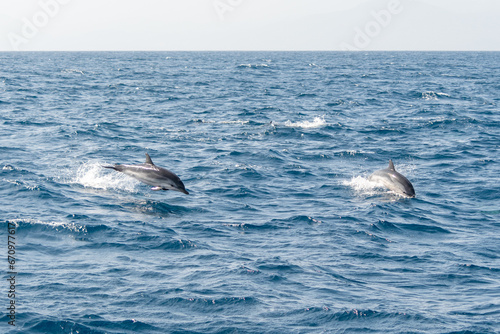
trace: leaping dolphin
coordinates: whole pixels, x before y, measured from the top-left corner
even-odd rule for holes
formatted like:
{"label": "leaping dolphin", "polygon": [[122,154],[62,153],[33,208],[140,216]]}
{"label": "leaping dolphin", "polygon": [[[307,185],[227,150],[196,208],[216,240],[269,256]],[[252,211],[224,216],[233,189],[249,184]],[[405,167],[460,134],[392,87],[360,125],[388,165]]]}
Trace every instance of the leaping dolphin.
{"label": "leaping dolphin", "polygon": [[413,187],[410,181],[404,176],[396,171],[393,163],[390,159],[388,168],[376,171],[369,176],[368,180],[374,182],[380,183],[389,189],[397,193],[402,194],[409,197],[415,197],[415,192]]}
{"label": "leaping dolphin", "polygon": [[117,164],[113,166],[103,166],[103,167],[112,169],[121,172],[153,187],[151,189],[155,191],[164,190],[173,190],[188,194],[183,183],[177,175],[166,169],[155,165],[152,161],[148,153],[146,153],[146,159],[145,163],[135,165]]}

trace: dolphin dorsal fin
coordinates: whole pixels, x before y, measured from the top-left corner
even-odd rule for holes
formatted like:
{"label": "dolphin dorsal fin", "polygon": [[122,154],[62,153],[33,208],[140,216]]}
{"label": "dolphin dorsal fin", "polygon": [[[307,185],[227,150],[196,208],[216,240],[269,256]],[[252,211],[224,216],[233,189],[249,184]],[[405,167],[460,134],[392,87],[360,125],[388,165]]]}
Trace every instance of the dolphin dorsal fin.
{"label": "dolphin dorsal fin", "polygon": [[395,168],[393,163],[392,160],[389,160],[389,164],[388,169],[396,171],[395,170]]}
{"label": "dolphin dorsal fin", "polygon": [[154,165],[154,164],[151,159],[148,153],[144,154],[146,155],[146,161],[145,163],[149,164]]}

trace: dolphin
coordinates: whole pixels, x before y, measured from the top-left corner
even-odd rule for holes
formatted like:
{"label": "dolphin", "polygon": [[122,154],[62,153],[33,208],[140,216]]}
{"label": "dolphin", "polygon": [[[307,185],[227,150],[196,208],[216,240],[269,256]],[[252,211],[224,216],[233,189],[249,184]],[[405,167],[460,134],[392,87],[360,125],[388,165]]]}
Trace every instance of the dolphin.
{"label": "dolphin", "polygon": [[151,189],[155,191],[164,190],[173,190],[188,194],[183,183],[177,175],[166,169],[155,165],[152,161],[148,153],[146,153],[146,159],[145,163],[135,165],[117,164],[113,166],[102,166],[105,168],[109,168],[121,172],[153,187]]}
{"label": "dolphin", "polygon": [[393,163],[390,159],[388,168],[376,171],[368,177],[369,181],[380,183],[384,185],[388,189],[400,194],[402,194],[408,197],[415,197],[415,192],[413,186],[409,180],[404,176],[396,171]]}

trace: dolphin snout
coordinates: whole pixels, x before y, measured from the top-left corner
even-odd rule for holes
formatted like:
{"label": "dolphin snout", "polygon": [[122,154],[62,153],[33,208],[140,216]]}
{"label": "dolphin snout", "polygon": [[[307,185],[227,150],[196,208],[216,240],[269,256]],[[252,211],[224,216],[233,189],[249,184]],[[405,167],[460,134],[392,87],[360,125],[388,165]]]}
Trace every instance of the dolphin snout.
{"label": "dolphin snout", "polygon": [[181,192],[187,195],[189,195],[189,192],[188,191],[184,189],[180,189]]}

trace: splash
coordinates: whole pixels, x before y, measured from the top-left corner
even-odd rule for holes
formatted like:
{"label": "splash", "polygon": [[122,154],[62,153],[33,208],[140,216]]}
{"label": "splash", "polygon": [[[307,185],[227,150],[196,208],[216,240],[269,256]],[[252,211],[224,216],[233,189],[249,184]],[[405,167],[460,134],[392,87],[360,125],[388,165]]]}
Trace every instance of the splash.
{"label": "splash", "polygon": [[138,182],[124,174],[104,169],[100,163],[96,162],[88,162],[81,165],[76,172],[76,174],[70,183],[79,184],[86,188],[105,189],[105,190],[112,189],[117,189],[131,192],[135,192]]}
{"label": "splash", "polygon": [[357,194],[361,195],[370,196],[375,195],[380,193],[380,188],[383,186],[375,182],[370,181],[366,178],[361,176],[354,176],[350,180],[346,180],[342,181],[342,185],[352,188]]}
{"label": "splash", "polygon": [[320,116],[316,117],[315,117],[313,121],[306,121],[298,122],[294,123],[289,120],[285,122],[285,126],[289,127],[300,128],[308,129],[309,128],[316,128],[325,126],[327,124],[325,119],[324,116],[318,117]]}
{"label": "splash", "polygon": [[38,219],[26,218],[28,219],[16,219],[8,220],[8,222],[13,223],[18,227],[22,224],[25,224],[35,226],[44,226],[56,229],[57,230],[62,229],[67,230],[73,232],[82,232],[86,233],[87,230],[85,226],[81,226],[74,223],[67,222],[61,221],[46,221]]}
{"label": "splash", "polygon": [[450,98],[451,96],[445,93],[436,92],[432,91],[426,91],[421,94],[423,100],[438,100],[441,98]]}

